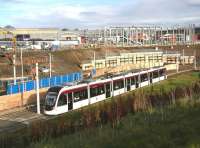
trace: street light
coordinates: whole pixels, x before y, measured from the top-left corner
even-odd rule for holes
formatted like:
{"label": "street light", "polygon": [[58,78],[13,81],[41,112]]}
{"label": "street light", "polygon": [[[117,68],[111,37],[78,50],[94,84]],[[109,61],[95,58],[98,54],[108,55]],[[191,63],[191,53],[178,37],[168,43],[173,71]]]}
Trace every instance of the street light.
{"label": "street light", "polygon": [[20,48],[21,58],[20,57],[21,61],[21,75],[22,83],[24,81],[24,77],[23,68],[23,53],[22,48]]}
{"label": "street light", "polygon": [[49,76],[51,79],[52,75],[52,56],[50,52],[49,54]]}
{"label": "street light", "polygon": [[37,114],[40,114],[40,100],[39,87],[39,80],[38,67],[38,63],[36,63],[36,89],[37,103]]}
{"label": "street light", "polygon": [[21,104],[23,107],[23,101],[24,87],[24,80],[23,67],[23,57],[22,48],[20,48],[21,56],[21,82],[23,87],[22,88],[22,93],[21,91],[22,96],[21,94],[21,100],[22,104]]}

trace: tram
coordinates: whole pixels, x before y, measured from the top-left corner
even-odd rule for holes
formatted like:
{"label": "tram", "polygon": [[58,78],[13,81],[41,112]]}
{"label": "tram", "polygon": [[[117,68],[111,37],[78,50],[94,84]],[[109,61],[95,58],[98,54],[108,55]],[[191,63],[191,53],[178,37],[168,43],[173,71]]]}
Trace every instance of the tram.
{"label": "tram", "polygon": [[45,100],[44,113],[47,115],[57,115],[65,113],[82,107],[102,101],[111,97],[113,97],[122,94],[126,92],[135,90],[135,89],[149,85],[163,80],[167,78],[166,73],[166,68],[164,67],[155,67],[157,68],[148,69],[140,71],[132,71],[118,75],[108,76],[110,77],[105,77],[101,79],[93,81],[85,81],[78,83],[74,83],[63,86],[57,86],[49,88],[47,92]]}

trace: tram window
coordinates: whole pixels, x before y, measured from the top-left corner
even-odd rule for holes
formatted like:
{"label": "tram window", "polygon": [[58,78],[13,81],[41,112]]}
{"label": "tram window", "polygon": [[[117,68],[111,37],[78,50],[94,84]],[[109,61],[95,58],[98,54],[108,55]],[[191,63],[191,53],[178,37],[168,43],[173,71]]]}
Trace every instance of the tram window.
{"label": "tram window", "polygon": [[159,72],[160,77],[161,76],[164,76],[165,74],[165,70],[163,69],[162,68]]}
{"label": "tram window", "polygon": [[72,101],[72,93],[69,93],[68,96],[68,100],[69,102]]}
{"label": "tram window", "polygon": [[158,78],[158,71],[154,71],[153,74],[153,78]]}
{"label": "tram window", "polygon": [[131,85],[135,85],[135,77],[132,77],[131,80]]}
{"label": "tram window", "polygon": [[93,97],[104,94],[105,93],[104,86],[100,86],[95,88],[90,88],[90,97]]}
{"label": "tram window", "polygon": [[129,58],[125,57],[121,58],[120,57],[120,62],[121,64],[125,64],[129,62]]}
{"label": "tram window", "polygon": [[150,77],[152,80],[153,76],[153,72],[150,73]]}
{"label": "tram window", "polygon": [[135,79],[136,83],[139,83],[139,76],[135,76]]}
{"label": "tram window", "polygon": [[88,94],[87,89],[85,89],[80,91],[74,92],[74,102],[76,102],[86,99],[88,99]]}
{"label": "tram window", "polygon": [[66,105],[67,103],[67,98],[65,94],[61,94],[58,101],[58,106]]}
{"label": "tram window", "polygon": [[118,80],[120,81],[115,81],[114,84],[114,90],[116,90],[124,88],[124,81],[122,80]]}
{"label": "tram window", "polygon": [[146,74],[142,74],[141,77],[141,82],[149,81],[148,80],[148,75]]}

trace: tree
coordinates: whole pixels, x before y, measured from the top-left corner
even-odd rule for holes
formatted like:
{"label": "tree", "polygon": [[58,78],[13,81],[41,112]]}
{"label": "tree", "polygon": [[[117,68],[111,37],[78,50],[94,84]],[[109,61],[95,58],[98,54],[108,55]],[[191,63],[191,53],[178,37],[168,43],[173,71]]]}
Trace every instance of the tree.
{"label": "tree", "polygon": [[67,28],[63,28],[62,31],[69,31],[69,29]]}
{"label": "tree", "polygon": [[3,28],[8,29],[14,29],[16,28],[10,25],[8,25]]}
{"label": "tree", "polygon": [[79,29],[77,28],[75,28],[74,31],[79,31]]}

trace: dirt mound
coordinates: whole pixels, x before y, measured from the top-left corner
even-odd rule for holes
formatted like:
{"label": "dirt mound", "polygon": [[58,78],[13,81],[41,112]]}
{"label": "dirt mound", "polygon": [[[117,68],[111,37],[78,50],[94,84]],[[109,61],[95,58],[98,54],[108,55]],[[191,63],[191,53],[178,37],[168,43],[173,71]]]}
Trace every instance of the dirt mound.
{"label": "dirt mound", "polygon": [[[109,55],[118,55],[122,52],[131,52],[137,49],[152,49],[152,47],[133,47],[125,48],[103,47],[105,48],[89,49],[76,49],[57,51],[52,52],[52,65],[53,75],[65,74],[68,73],[77,71],[81,71],[81,69],[80,64],[84,62],[85,61],[92,60],[95,52],[96,56],[96,59],[103,58],[106,54]],[[24,60],[41,59],[45,58],[48,59],[41,62],[43,63],[39,62],[40,67],[44,66],[48,67],[49,66],[48,57],[49,52],[47,51],[31,51],[27,52],[23,53]],[[181,53],[183,48],[184,50],[185,48],[185,55],[193,55],[194,53],[194,49],[197,49],[196,54],[198,58],[197,60],[200,59],[200,45],[190,45],[189,47],[187,46],[173,46],[173,50],[170,46],[158,47],[161,49],[172,51],[177,51],[178,49]],[[0,77],[12,77],[13,73],[13,68],[9,61],[9,60],[4,57],[0,57]],[[31,68],[36,66],[33,64],[28,63],[30,62],[24,61],[24,66],[26,70],[25,75],[30,75]],[[17,76],[21,75],[20,65],[17,68]],[[17,60],[19,64],[20,64],[20,53],[18,53],[17,56]]]}

